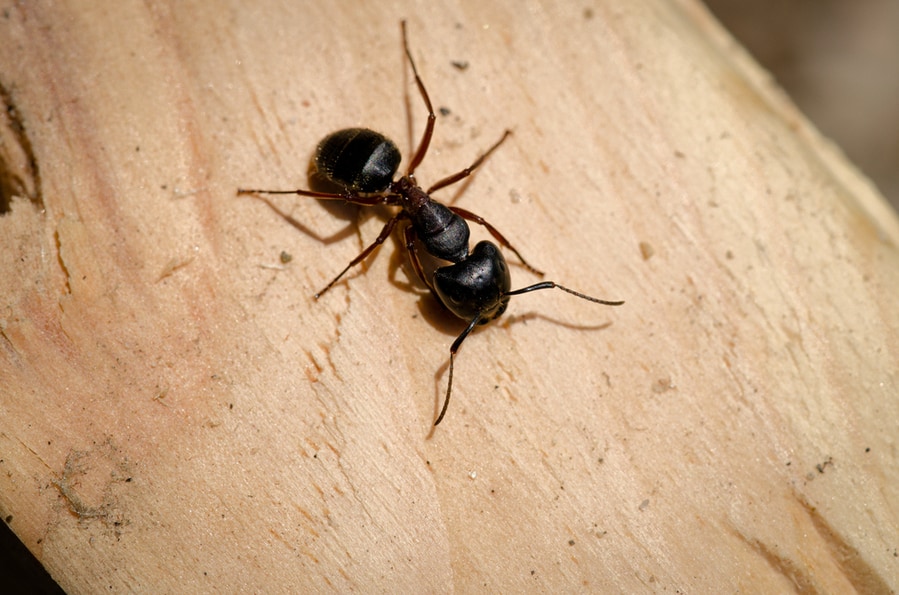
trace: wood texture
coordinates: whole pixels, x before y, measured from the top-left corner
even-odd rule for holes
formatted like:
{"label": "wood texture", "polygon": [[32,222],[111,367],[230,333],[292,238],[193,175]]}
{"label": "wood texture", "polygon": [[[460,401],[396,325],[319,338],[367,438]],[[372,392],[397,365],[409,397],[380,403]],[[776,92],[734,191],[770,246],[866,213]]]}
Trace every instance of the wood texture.
{"label": "wood texture", "polygon": [[[560,591],[629,592],[895,592],[899,587],[897,427],[899,396],[899,222],[870,185],[821,137],[697,3],[644,0],[626,3],[333,3],[23,3],[5,7],[0,23],[0,83],[4,87],[3,176],[16,196],[0,219],[0,513],[67,592]],[[419,178],[425,184],[468,164],[509,126],[515,134],[464,187],[438,196],[484,215],[553,280],[626,305],[605,309],[552,290],[514,299],[505,318],[471,336],[457,358],[455,399],[442,426],[430,433],[446,381],[448,347],[463,325],[445,316],[409,277],[399,242],[388,242],[372,260],[316,303],[311,296],[377,234],[386,213],[287,197],[273,201],[296,225],[259,200],[234,195],[240,186],[305,187],[311,150],[322,136],[343,126],[369,126],[393,137],[407,156],[426,116],[401,56],[399,18],[409,18],[411,46],[435,105],[446,109]],[[515,287],[535,280],[524,268],[512,265]]]}

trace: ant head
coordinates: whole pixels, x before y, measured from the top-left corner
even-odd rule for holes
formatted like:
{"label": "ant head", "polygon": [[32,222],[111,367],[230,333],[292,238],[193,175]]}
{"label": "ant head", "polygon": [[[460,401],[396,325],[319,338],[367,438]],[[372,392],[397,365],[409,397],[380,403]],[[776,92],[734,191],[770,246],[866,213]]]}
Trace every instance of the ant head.
{"label": "ant head", "polygon": [[330,134],[320,141],[315,154],[314,161],[317,171],[329,181],[353,191],[362,192],[380,192],[386,189],[392,182],[401,160],[401,154],[393,142],[381,134],[366,128],[350,128],[340,130]]}
{"label": "ant head", "polygon": [[510,273],[504,257],[498,248],[489,241],[481,241],[474,248],[468,257],[460,262],[436,269],[433,276],[434,289],[441,301],[453,314],[465,320],[472,320],[479,316],[481,325],[500,316],[506,309],[509,299],[508,295],[511,285]]}

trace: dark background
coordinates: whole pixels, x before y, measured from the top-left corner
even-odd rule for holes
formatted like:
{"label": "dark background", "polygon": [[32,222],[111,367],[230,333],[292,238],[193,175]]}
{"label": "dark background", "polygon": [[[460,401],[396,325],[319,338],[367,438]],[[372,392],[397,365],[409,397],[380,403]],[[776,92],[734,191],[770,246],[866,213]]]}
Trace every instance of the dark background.
{"label": "dark background", "polygon": [[895,209],[899,210],[899,63],[899,1],[889,0],[705,0],[708,7],[724,25],[775,78],[822,133],[840,147],[852,162],[870,178]]}

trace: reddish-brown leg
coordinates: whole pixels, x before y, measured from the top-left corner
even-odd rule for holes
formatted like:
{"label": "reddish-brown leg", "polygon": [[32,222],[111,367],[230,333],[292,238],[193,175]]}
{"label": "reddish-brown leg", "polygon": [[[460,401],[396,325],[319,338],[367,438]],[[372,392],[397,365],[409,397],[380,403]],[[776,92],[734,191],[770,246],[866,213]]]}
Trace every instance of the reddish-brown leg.
{"label": "reddish-brown leg", "polygon": [[468,167],[456,173],[446,177],[433,184],[426,192],[429,194],[447,186],[451,185],[469,176],[475,169],[481,165],[483,161],[493,153],[506,139],[511,134],[511,130],[507,129],[499,140],[485,152],[480,156]]}
{"label": "reddish-brown leg", "polygon": [[387,192],[375,194],[359,194],[354,192],[348,191],[344,193],[330,193],[299,189],[292,190],[238,189],[237,195],[258,194],[283,195],[292,194],[311,197],[324,200],[343,200],[350,203],[362,206],[374,206],[383,204],[390,205],[400,204],[399,196],[391,192]]}
{"label": "reddish-brown leg", "polygon": [[525,267],[535,274],[542,277],[545,274],[528,263],[518,251],[508,241],[497,229],[480,216],[459,207],[450,206],[449,209],[463,218],[467,220],[472,221],[485,227],[492,236],[504,247],[512,251],[518,258]]}
{"label": "reddish-brown leg", "polygon": [[409,49],[405,22],[403,19],[401,25],[404,49],[415,78],[416,84],[423,100],[428,110],[428,118],[425,130],[422,138],[408,166],[406,175],[414,178],[414,172],[423,160],[427,152],[433,133],[436,117],[430,98],[420,77]]}
{"label": "reddish-brown leg", "polygon": [[375,241],[366,248],[355,258],[331,281],[320,291],[314,295],[315,300],[319,298],[335,284],[350,269],[354,266],[360,263],[388,238],[398,221],[405,216],[405,212],[400,212],[389,220],[384,226]]}
{"label": "reddish-brown leg", "polygon": [[405,228],[404,233],[405,244],[406,250],[409,255],[410,261],[414,271],[423,284],[433,292],[433,288],[424,275],[423,269],[415,247],[415,241],[416,237],[414,228],[411,225]]}

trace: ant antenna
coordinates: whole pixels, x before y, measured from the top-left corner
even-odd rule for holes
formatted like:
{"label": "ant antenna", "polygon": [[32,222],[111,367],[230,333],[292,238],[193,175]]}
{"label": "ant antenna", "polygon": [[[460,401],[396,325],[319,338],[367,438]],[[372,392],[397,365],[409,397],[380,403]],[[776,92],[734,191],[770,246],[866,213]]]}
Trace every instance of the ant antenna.
{"label": "ant antenna", "polygon": [[[454,358],[462,343],[478,324],[484,322],[484,316],[480,314],[473,318],[466,328],[457,338],[451,346],[447,389],[442,408],[434,424],[435,427],[441,422],[447,412],[452,390]],[[551,281],[545,281],[505,293],[503,297],[507,298],[511,296],[524,294],[539,290],[557,288],[585,300],[603,305],[614,306],[624,305],[624,300],[613,301],[596,298],[571,289]]]}

